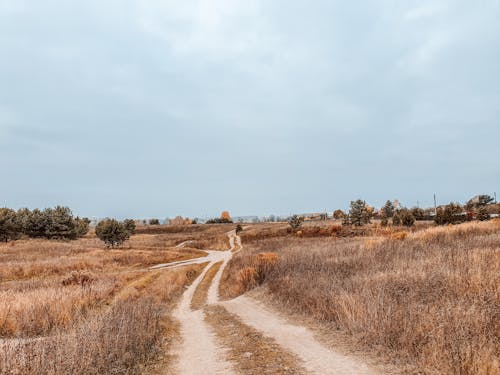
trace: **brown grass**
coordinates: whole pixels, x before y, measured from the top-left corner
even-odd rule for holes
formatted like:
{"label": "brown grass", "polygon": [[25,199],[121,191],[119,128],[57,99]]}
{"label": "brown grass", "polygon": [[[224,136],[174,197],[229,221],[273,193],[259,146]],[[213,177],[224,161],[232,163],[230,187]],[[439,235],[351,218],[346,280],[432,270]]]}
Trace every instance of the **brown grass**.
{"label": "brown grass", "polygon": [[175,324],[169,314],[187,284],[191,283],[201,270],[201,265],[172,270],[147,271],[147,267],[153,264],[185,259],[205,255],[194,249],[178,249],[166,246],[173,239],[167,238],[170,234],[133,236],[123,247],[113,250],[105,250],[102,244],[92,235],[76,241],[23,240],[0,245],[0,374],[40,374],[69,373],[81,374],[138,373],[145,362],[151,360],[172,341]]}
{"label": "brown grass", "polygon": [[223,261],[216,263],[209,269],[196,289],[193,296],[191,303],[191,308],[195,310],[201,309],[206,303],[209,288],[215,275],[221,266]]}
{"label": "brown grass", "polygon": [[15,339],[0,341],[0,373],[4,374],[83,374],[138,373],[144,364],[155,357],[161,349],[169,345],[172,340],[168,335],[173,322],[169,314],[175,302],[184,290],[184,286],[190,283],[201,270],[200,266],[192,266],[187,269],[170,270],[169,272],[154,272],[149,278],[139,277],[140,281],[129,286],[127,292],[117,295],[110,307],[73,326],[69,329],[56,329],[50,336],[33,339]]}
{"label": "brown grass", "polygon": [[500,222],[484,223],[471,223],[448,227],[442,227],[369,239],[344,239],[324,238],[308,239],[293,237],[263,240],[248,244],[243,243],[245,251],[232,259],[224,275],[221,294],[227,297],[236,295],[247,289],[239,275],[247,267],[254,267],[254,254],[270,250],[278,254],[279,262],[265,274],[265,285],[275,301],[290,310],[311,316],[319,321],[326,322],[352,335],[353,339],[367,347],[380,349],[396,360],[415,365],[423,374],[499,374],[500,334]]}

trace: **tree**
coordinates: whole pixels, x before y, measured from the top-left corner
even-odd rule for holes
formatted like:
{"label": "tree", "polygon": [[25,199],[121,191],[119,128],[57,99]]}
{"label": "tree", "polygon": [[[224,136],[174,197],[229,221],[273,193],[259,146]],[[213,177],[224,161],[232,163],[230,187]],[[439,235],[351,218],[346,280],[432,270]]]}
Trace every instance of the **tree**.
{"label": "tree", "polygon": [[401,209],[398,213],[399,218],[400,216],[401,224],[407,227],[410,227],[414,225],[415,219],[415,218],[411,211],[405,208],[403,209]]}
{"label": "tree", "polygon": [[395,209],[393,203],[389,200],[388,199],[382,209],[381,208],[382,216],[388,218],[392,218],[394,215]]}
{"label": "tree", "polygon": [[223,220],[227,220],[227,222],[232,222],[231,216],[230,215],[228,211],[223,211],[220,216],[220,219]]}
{"label": "tree", "polygon": [[89,226],[91,221],[87,218],[85,217],[83,218],[77,217],[73,220],[75,220],[75,230],[76,236],[77,238],[85,236],[88,232],[89,230]]}
{"label": "tree", "polygon": [[418,207],[413,207],[411,210],[412,215],[414,216],[415,220],[423,220],[425,216],[425,211],[422,209]]}
{"label": "tree", "polygon": [[126,229],[129,233],[131,235],[135,234],[136,226],[135,221],[131,219],[125,219],[123,222],[124,225]]}
{"label": "tree", "polygon": [[290,225],[291,229],[295,231],[299,229],[301,226],[304,220],[304,218],[295,214],[288,219],[288,224]]}
{"label": "tree", "polygon": [[57,206],[54,208],[48,208],[43,211],[43,215],[45,216],[44,221],[48,224],[45,229],[45,237],[48,239],[58,238],[59,239],[76,239],[77,237],[76,224],[71,211],[68,207]]}
{"label": "tree", "polygon": [[149,225],[158,225],[160,224],[159,219],[155,218],[149,220]]}
{"label": "tree", "polygon": [[370,223],[370,219],[371,215],[369,208],[365,201],[359,199],[355,201],[351,201],[350,206],[349,215],[349,219],[352,225],[360,226]]}
{"label": "tree", "polygon": [[333,212],[333,218],[337,220],[342,219],[345,217],[345,214],[343,210],[339,209],[338,209]]}
{"label": "tree", "polygon": [[467,203],[465,208],[469,210],[472,209],[486,206],[494,202],[494,198],[489,195],[483,194],[470,199]]}
{"label": "tree", "polygon": [[465,217],[462,214],[463,208],[458,204],[454,203],[450,203],[444,207],[438,207],[435,218],[435,223],[439,225],[454,224],[459,223],[465,221]]}
{"label": "tree", "polygon": [[95,230],[97,237],[105,243],[107,247],[111,247],[113,248],[122,244],[126,240],[130,238],[130,233],[127,229],[124,223],[121,223],[114,219],[109,219],[109,218],[99,222]]}
{"label": "tree", "polygon": [[7,208],[0,208],[0,241],[6,242],[19,238],[21,234],[21,227],[17,219],[16,213],[14,210]]}
{"label": "tree", "polygon": [[484,207],[480,207],[478,210],[477,216],[477,220],[484,221],[486,221],[490,219],[491,217],[486,208]]}

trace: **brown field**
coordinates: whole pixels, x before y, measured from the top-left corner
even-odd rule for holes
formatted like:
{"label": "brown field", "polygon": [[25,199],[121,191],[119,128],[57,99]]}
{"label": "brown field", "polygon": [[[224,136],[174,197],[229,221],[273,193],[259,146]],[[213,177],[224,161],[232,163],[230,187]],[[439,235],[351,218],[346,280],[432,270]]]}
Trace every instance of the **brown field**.
{"label": "brown field", "polygon": [[[286,234],[286,228],[266,226],[260,236],[253,227],[242,234],[244,251],[233,258],[224,274],[221,294],[227,298],[234,297],[258,285],[263,285],[271,299],[284,310],[310,317],[332,329],[347,333],[355,343],[373,351],[382,351],[397,363],[413,365],[414,372],[433,374],[498,374],[500,353],[500,222],[470,223],[449,227],[431,228],[410,233],[393,228],[371,228],[364,238],[339,238],[335,236],[310,238]],[[264,259],[272,254],[279,260],[272,264]]]}
{"label": "brown field", "polygon": [[[185,267],[177,270],[151,272],[147,270],[150,265],[202,256],[203,252],[190,247],[178,248],[171,247],[187,238],[176,233],[153,234],[137,234],[121,248],[108,250],[91,234],[85,238],[75,241],[22,240],[0,245],[0,374],[48,374],[61,373],[86,374],[90,372],[100,374],[141,372],[144,363],[156,355],[160,348],[169,344],[175,325],[170,317],[170,313],[184,289],[202,269],[203,265]],[[211,229],[209,241],[222,231]]]}
{"label": "brown field", "polygon": [[[499,374],[500,342],[500,221],[464,224],[446,227],[434,227],[429,223],[421,223],[411,230],[373,225],[361,228],[347,228],[334,221],[305,222],[299,233],[289,230],[287,223],[268,223],[245,225],[241,235],[243,250],[235,255],[224,272],[220,291],[221,297],[228,299],[259,287],[265,298],[285,312],[312,322],[325,333],[347,337],[352,346],[391,362],[403,372],[425,374]],[[229,249],[226,233],[236,225],[140,226],[137,233],[120,248],[108,250],[92,234],[75,241],[22,240],[0,245],[0,374],[165,373],[172,361],[170,349],[178,335],[177,324],[171,314],[186,286],[192,282],[206,264],[195,265],[169,270],[147,271],[150,265],[202,256],[201,248]],[[244,372],[278,369],[284,373],[302,371],[296,359],[277,345],[217,306],[206,309],[207,320],[223,343],[239,369]],[[207,274],[195,292],[193,302],[195,308],[204,308],[207,290],[219,264]],[[252,347],[253,359],[244,356],[248,346]],[[174,247],[188,241],[182,249]],[[245,332],[240,340],[238,334],[241,330]],[[251,363],[260,358],[261,364]]]}

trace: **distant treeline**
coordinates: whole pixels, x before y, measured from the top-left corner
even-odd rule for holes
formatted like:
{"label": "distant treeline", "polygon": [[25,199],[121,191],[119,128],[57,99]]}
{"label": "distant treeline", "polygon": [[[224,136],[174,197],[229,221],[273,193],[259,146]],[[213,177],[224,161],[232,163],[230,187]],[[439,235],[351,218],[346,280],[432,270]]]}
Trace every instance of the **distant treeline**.
{"label": "distant treeline", "polygon": [[26,208],[22,208],[17,211],[7,208],[0,208],[0,241],[6,242],[24,237],[54,239],[63,239],[72,240],[83,236],[88,233],[90,220],[87,218],[74,217],[71,211],[68,207],[57,206],[52,208],[30,210]]}

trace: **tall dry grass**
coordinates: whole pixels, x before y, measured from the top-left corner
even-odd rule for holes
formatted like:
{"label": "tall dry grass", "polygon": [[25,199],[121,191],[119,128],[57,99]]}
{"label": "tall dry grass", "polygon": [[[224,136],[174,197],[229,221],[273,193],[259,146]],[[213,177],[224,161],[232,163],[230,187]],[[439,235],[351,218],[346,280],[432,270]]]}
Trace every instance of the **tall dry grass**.
{"label": "tall dry grass", "polygon": [[110,306],[99,314],[95,314],[68,329],[60,327],[52,331],[50,336],[34,338],[0,339],[0,374],[129,374],[142,373],[148,361],[154,358],[172,339],[168,333],[172,331],[173,322],[170,313],[175,303],[184,290],[185,285],[191,283],[200,271],[199,265],[186,268],[164,272],[159,271],[139,278],[117,294]]}
{"label": "tall dry grass", "polygon": [[462,224],[457,226],[433,228],[392,238],[336,240],[327,238],[317,239],[306,239],[294,237],[264,240],[244,245],[246,252],[233,258],[224,277],[222,293],[233,296],[244,288],[235,288],[230,285],[241,283],[240,272],[253,264],[255,254],[265,251],[272,251],[278,253],[279,261],[265,276],[265,285],[273,298],[285,308],[314,317],[348,333],[360,343],[372,348],[382,349],[396,360],[414,365],[423,374],[498,374],[500,353],[500,222]]}

